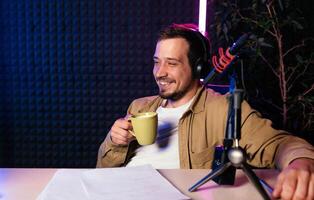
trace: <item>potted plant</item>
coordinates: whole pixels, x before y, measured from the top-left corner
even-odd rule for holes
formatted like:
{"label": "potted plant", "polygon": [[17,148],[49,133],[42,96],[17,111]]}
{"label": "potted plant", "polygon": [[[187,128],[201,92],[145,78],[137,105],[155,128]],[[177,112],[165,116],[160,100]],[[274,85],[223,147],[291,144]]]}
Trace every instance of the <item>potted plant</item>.
{"label": "potted plant", "polygon": [[311,36],[310,17],[304,17],[304,10],[308,5],[295,2],[276,0],[270,0],[234,1],[223,0],[212,2],[214,12],[210,28],[210,36],[212,53],[216,52],[219,46],[225,47],[233,41],[244,32],[250,32],[250,39],[246,46],[249,51],[244,58],[244,84],[247,94],[247,99],[253,107],[260,111],[265,116],[272,119],[277,127],[288,130],[308,140],[313,144],[314,116],[314,47],[314,40]]}

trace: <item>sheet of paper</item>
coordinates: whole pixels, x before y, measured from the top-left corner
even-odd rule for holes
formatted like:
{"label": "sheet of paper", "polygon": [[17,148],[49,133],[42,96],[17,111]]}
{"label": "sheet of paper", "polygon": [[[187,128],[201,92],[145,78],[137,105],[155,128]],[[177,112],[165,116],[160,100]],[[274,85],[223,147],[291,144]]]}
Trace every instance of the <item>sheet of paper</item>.
{"label": "sheet of paper", "polygon": [[45,188],[38,197],[37,200],[63,200],[67,199],[72,200],[76,199],[79,200],[84,200],[88,199],[87,193],[83,190],[83,186],[82,179],[81,180],[82,173],[86,170],[78,169],[61,169],[63,170],[58,170],[50,181]]}
{"label": "sheet of paper", "polygon": [[43,200],[72,199],[110,200],[120,199],[135,200],[161,200],[159,199],[168,200],[191,199],[182,194],[154,169],[148,165],[144,166],[121,168],[91,169],[93,170],[59,170],[47,186],[38,199]]}

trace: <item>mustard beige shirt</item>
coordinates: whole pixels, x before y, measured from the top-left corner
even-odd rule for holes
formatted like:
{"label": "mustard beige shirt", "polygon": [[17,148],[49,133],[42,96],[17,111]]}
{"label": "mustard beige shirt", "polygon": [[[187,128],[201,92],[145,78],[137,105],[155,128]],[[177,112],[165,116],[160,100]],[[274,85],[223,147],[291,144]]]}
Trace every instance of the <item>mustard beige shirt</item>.
{"label": "mustard beige shirt", "polygon": [[[226,122],[228,107],[228,102],[225,95],[220,95],[210,90],[206,90],[204,87],[200,87],[193,101],[188,110],[184,113],[179,122],[178,128],[179,134],[179,150],[180,168],[187,169],[207,169],[211,168],[215,147],[222,144],[225,134]],[[305,157],[314,159],[314,147],[302,139],[291,135],[285,131],[272,128],[270,120],[261,118],[259,113],[253,109],[244,101],[242,104],[242,122],[240,146],[246,150],[249,164],[255,167],[262,168],[273,168],[275,167],[282,168],[286,166],[292,161],[297,158]],[[106,138],[99,148],[97,163],[97,167],[116,167],[125,166],[133,155],[138,145],[136,141],[132,141],[128,146],[122,146],[113,144],[108,133]],[[151,96],[134,100],[129,107],[128,112],[130,114],[149,111],[155,111],[161,104],[163,100],[160,96]]]}

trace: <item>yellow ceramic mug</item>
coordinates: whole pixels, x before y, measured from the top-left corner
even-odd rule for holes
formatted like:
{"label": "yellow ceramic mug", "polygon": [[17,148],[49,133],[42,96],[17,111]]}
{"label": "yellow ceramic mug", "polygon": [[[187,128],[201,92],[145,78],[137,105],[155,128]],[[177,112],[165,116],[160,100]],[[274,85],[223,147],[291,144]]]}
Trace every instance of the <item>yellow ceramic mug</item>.
{"label": "yellow ceramic mug", "polygon": [[140,145],[147,145],[152,144],[156,141],[157,131],[158,117],[156,112],[145,112],[143,113],[139,113],[131,116],[129,119],[131,122],[133,127],[133,131],[130,131],[132,135],[134,135]]}

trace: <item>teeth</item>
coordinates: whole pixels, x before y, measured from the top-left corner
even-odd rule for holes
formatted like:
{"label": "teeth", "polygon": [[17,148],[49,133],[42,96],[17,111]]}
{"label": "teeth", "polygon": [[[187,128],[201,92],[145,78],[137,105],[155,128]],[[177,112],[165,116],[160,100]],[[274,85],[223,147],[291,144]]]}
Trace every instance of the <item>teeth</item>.
{"label": "teeth", "polygon": [[160,81],[160,83],[159,81],[160,85],[168,85],[170,83],[168,82]]}

